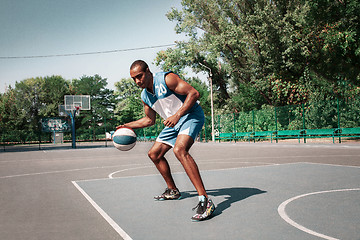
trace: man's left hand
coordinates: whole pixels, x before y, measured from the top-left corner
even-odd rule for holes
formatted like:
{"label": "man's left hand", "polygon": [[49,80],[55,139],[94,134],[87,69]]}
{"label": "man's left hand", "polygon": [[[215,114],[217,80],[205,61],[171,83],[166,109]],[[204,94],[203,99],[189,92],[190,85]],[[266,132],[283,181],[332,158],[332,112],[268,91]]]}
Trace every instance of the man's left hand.
{"label": "man's left hand", "polygon": [[164,121],[164,124],[165,126],[173,128],[178,122],[180,118],[180,115],[179,117],[176,113],[175,115],[171,116]]}

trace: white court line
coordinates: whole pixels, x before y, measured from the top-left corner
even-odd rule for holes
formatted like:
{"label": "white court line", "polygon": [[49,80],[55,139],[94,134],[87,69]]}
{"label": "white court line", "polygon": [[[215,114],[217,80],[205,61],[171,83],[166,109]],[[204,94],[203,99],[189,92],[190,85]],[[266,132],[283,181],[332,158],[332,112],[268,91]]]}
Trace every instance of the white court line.
{"label": "white court line", "polygon": [[[93,160],[94,158],[94,156],[85,156],[87,157],[81,156],[75,157],[64,156],[64,157],[51,158],[51,159],[47,158],[43,158],[23,159],[11,159],[7,158],[6,160],[0,160],[0,163],[9,163],[28,162],[32,162],[47,161],[51,162],[56,161],[66,161],[85,160]],[[130,156],[116,155],[112,155],[96,156],[104,160],[110,160],[117,159],[115,160],[134,158],[142,157],[145,155],[143,154],[135,154]]]}
{"label": "white court line", "polygon": [[342,167],[356,168],[360,168],[360,166],[346,165],[334,164],[324,163],[308,162],[303,162],[308,164],[323,165],[327,166]]}
{"label": "white court line", "polygon": [[90,203],[100,214],[113,228],[124,240],[132,240],[132,239],[116,222],[99,206],[83,189],[74,181],[72,181],[73,184],[81,193]]}
{"label": "white court line", "polygon": [[[0,163],[9,163],[25,162],[30,161],[28,162],[39,161],[55,161],[59,160],[64,161],[68,161],[81,160],[92,159],[95,157],[91,156],[89,156],[85,157],[82,156],[78,157],[74,157],[70,159],[66,157],[55,158],[51,159],[46,158],[38,159],[25,159],[19,160],[13,159],[9,159],[2,161],[0,159]],[[308,158],[315,157],[312,155],[291,155],[287,156],[272,156],[250,157],[244,157],[228,158],[214,159],[210,159],[211,161],[218,160],[222,160],[227,159],[225,160],[242,159],[277,159],[304,158]],[[102,157],[106,160],[118,159],[125,158],[135,158],[142,157],[145,155],[143,154],[138,154],[129,156],[115,155],[110,155]],[[317,158],[321,158],[348,157],[360,157],[360,155],[354,154],[350,155],[348,154],[345,154],[341,155],[316,155]]]}
{"label": "white court line", "polygon": [[340,240],[336,238],[335,238],[316,232],[305,227],[297,223],[291,219],[290,218],[287,214],[285,210],[286,206],[291,202],[300,198],[312,195],[327,193],[339,192],[348,191],[359,191],[360,189],[360,188],[355,188],[353,189],[344,189],[334,190],[322,191],[304,194],[297,196],[296,196],[285,201],[279,205],[278,210],[279,215],[283,218],[284,222],[285,221],[294,227],[311,235],[313,235],[324,239],[331,240]]}
{"label": "white court line", "polygon": [[[278,165],[274,163],[255,162],[238,162],[226,161],[220,162],[216,161],[209,160],[211,161],[197,161],[199,165],[200,164],[224,164],[243,163],[260,164],[265,164],[260,166],[273,165]],[[123,172],[132,170],[149,168],[153,168],[156,166],[152,165],[146,165],[148,166],[144,166],[131,168],[124,169],[113,172],[108,175],[108,178],[113,179],[119,177],[113,177],[115,174]],[[178,164],[170,164],[170,166],[181,166],[181,163],[176,163]],[[202,170],[204,171],[199,171],[201,172],[210,171],[212,170]],[[215,170],[223,170],[221,169],[212,169]],[[241,168],[246,168],[244,167],[239,167]],[[256,167],[254,166],[249,166],[252,167]],[[157,174],[152,174],[155,175],[159,175]],[[237,168],[234,169],[237,169],[238,167]],[[141,176],[143,176],[142,174]]]}
{"label": "white court line", "polygon": [[[73,181],[73,183],[76,187],[75,182],[102,181],[112,179],[119,179],[128,178],[141,177],[156,176],[160,174],[153,174],[132,176],[118,177],[113,177],[114,174],[131,170],[146,168],[155,168],[152,164],[151,165],[135,167],[131,168],[123,169],[109,174],[108,178],[94,179],[83,180]],[[258,163],[267,164],[265,165],[256,166],[238,167],[230,168],[216,169],[204,170],[200,172],[224,171],[241,169],[246,168],[270,167],[274,166],[291,165],[303,164],[307,164],[307,162],[285,163],[280,164],[274,163],[270,163],[256,162]],[[109,223],[114,228],[117,226],[120,230],[115,229],[120,234],[120,232],[124,232],[126,234],[119,226],[115,223],[115,227],[112,225],[113,220],[105,213],[103,214],[100,212],[104,212],[82,189],[78,187],[78,188],[97,210]],[[213,160],[201,160],[197,162],[205,164],[210,163],[218,163],[220,162],[212,162]],[[253,162],[234,162],[228,161],[226,163],[255,163]],[[172,175],[179,174],[183,174],[186,172],[176,172]],[[334,238],[328,238],[328,240],[339,240]],[[179,163],[175,164],[171,164],[171,166],[176,165],[182,165]],[[286,203],[284,206],[284,212],[286,216],[285,209]],[[313,231],[312,231],[314,234],[319,234]],[[288,218],[290,222],[293,221],[289,218]],[[222,164],[226,162],[221,162]],[[322,165],[321,163],[317,165]],[[310,195],[312,194],[307,194]],[[312,230],[307,230],[310,231]],[[322,235],[325,236],[327,235]]]}
{"label": "white court line", "polygon": [[[242,167],[222,168],[216,169],[200,170],[200,173],[206,172],[223,171],[228,171],[241,169],[248,168],[253,168],[270,167],[274,166],[291,165],[301,164],[305,164],[308,162],[298,162],[294,163],[283,163],[279,164],[275,163],[265,163],[265,165],[248,166]],[[108,178],[89,179],[83,180],[76,180],[76,182],[85,182],[98,181],[102,181],[112,179],[134,178],[141,177],[157,176],[161,174],[159,173],[152,173],[154,174],[138,175],[128,176],[124,176],[116,177],[112,176],[112,178],[108,177]],[[113,175],[118,172],[123,172],[129,170],[144,168],[152,168],[155,166],[147,166],[145,167],[141,167],[131,168],[125,169],[108,174],[110,175],[108,176]],[[227,163],[255,163],[253,162],[224,162]],[[174,172],[171,174],[183,174],[187,172],[183,171],[181,172]],[[170,167],[176,165],[174,164],[170,164]],[[180,165],[182,164],[177,164]]]}
{"label": "white court line", "polygon": [[140,169],[149,168],[153,168],[156,166],[150,165],[146,166],[143,166],[131,168],[124,169],[113,172],[108,175],[108,178],[112,179],[114,178],[113,175],[118,173],[127,171],[131,170]]}
{"label": "white court line", "polygon": [[[0,179],[12,178],[19,177],[31,176],[40,175],[50,174],[61,173],[71,172],[88,170],[99,169],[112,168],[116,167],[120,167],[129,166],[129,164],[127,165],[122,165],[104,166],[96,167],[82,168],[63,170],[59,170],[42,172],[28,173],[24,174],[20,174],[4,176],[0,176]],[[138,164],[130,164],[133,165],[140,165]]]}
{"label": "white court line", "polygon": [[[10,175],[4,176],[0,176],[0,179],[4,179],[11,178],[20,177],[33,176],[40,175],[53,174],[70,172],[81,171],[97,169],[101,169],[119,167],[129,166],[144,165],[140,163],[138,164],[131,164],[121,165],[103,166],[96,167],[80,168],[63,170],[59,170],[40,172],[29,173]],[[273,163],[263,163],[265,164],[269,164],[271,165]],[[208,161],[202,161],[205,162],[210,162]],[[211,160],[213,161],[216,160],[216,159]],[[224,163],[228,163],[226,162],[221,162]],[[127,169],[129,170],[133,169],[131,168],[132,169]],[[220,159],[218,159],[218,160],[222,160]],[[238,158],[233,158],[236,159]],[[236,163],[238,162],[233,162]],[[94,179],[89,179],[92,180]]]}

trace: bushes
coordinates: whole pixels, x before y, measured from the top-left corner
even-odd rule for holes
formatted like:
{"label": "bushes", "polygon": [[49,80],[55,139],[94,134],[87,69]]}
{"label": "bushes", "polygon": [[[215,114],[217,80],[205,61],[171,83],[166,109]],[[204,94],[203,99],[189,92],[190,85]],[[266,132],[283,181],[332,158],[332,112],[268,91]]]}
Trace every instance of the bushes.
{"label": "bushes", "polygon": [[[241,132],[264,131],[287,130],[312,129],[341,128],[360,127],[360,97],[351,101],[333,99],[329,100],[312,102],[304,104],[294,105],[279,107],[264,106],[262,109],[253,111],[222,115],[215,116],[215,127],[218,131],[223,133],[228,132]],[[211,126],[209,123],[207,126]],[[208,119],[206,120],[210,123]]]}

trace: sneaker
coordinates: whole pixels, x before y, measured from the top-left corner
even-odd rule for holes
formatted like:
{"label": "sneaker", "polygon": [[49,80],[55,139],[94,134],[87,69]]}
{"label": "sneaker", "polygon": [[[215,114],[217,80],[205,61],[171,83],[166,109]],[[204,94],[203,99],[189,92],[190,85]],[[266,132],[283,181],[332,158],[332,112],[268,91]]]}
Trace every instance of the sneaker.
{"label": "sneaker", "polygon": [[196,207],[193,208],[193,212],[196,208],[196,213],[191,219],[194,221],[202,221],[207,219],[211,216],[215,209],[215,205],[210,198],[206,198],[206,196],[204,201],[199,201],[199,202]]}
{"label": "sneaker", "polygon": [[181,199],[181,194],[178,189],[172,189],[166,188],[164,193],[162,195],[154,197],[154,199],[159,201],[168,200],[177,200]]}

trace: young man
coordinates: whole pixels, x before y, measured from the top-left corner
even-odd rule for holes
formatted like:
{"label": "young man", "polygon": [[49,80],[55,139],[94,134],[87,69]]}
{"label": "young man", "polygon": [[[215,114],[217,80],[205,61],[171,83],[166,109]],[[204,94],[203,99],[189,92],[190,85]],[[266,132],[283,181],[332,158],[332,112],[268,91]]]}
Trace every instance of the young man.
{"label": "young man", "polygon": [[123,127],[128,127],[134,129],[147,127],[153,125],[156,119],[156,112],[163,118],[165,127],[159,135],[151,149],[149,150],[148,155],[164,179],[167,185],[165,192],[162,195],[155,197],[155,200],[173,200],[181,198],[181,194],[177,188],[173,179],[168,162],[164,156],[172,147],[175,155],[182,165],[199,195],[199,202],[196,208],[196,213],[191,219],[195,221],[201,221],[209,218],[215,209],[214,203],[209,199],[204,187],[197,165],[192,157],[189,153],[189,150],[193,144],[204,123],[204,114],[202,109],[197,102],[199,95],[198,91],[186,82],[182,80],[179,76],[171,72],[161,72],[154,75],[150,72],[148,65],[143,60],[137,60],[130,66],[130,75],[137,85],[143,89],[141,96],[144,105],[145,117],[135,121],[118,126],[118,128]]}

